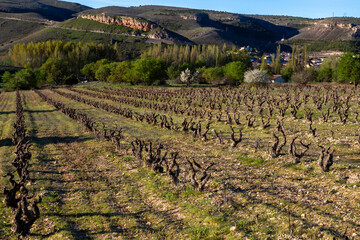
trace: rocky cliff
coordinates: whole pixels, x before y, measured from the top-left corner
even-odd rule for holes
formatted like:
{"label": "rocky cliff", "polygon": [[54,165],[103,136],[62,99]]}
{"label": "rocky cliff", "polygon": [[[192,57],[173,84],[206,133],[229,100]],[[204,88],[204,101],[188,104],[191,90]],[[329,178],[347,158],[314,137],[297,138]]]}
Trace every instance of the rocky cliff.
{"label": "rocky cliff", "polygon": [[153,30],[158,27],[156,24],[143,20],[125,16],[107,16],[106,14],[102,13],[103,14],[91,15],[80,15],[79,18],[82,18],[91,20],[110,25],[120,25],[128,27],[134,29],[146,32],[149,31]]}
{"label": "rocky cliff", "polygon": [[360,37],[360,25],[351,23],[344,23],[332,22],[328,21],[320,21],[311,23],[309,27],[304,28],[300,30],[300,34],[299,34],[292,39],[298,39],[319,40],[326,40],[330,41],[337,40],[358,40]]}

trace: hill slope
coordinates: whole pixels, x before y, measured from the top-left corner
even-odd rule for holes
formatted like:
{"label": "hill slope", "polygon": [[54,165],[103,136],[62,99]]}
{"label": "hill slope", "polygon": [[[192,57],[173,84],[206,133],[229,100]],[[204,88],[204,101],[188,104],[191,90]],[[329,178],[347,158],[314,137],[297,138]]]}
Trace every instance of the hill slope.
{"label": "hill slope", "polygon": [[[247,15],[224,12],[152,5],[135,7],[118,7],[114,6],[94,9],[78,4],[53,0],[20,0],[16,1],[0,0],[0,51],[3,55],[14,43],[34,41],[41,41],[45,39],[56,39],[80,41],[88,41],[93,39],[97,42],[107,43],[116,41],[126,43],[134,37],[140,38],[142,43],[156,43],[161,42],[169,44],[214,44],[221,45],[225,43],[229,45],[244,46],[248,45],[266,51],[275,51],[278,42],[290,46],[289,42],[349,40],[357,42],[360,38],[360,18],[345,18],[311,19],[287,16]],[[282,42],[283,38],[290,41]],[[51,28],[42,30],[45,26]]]}
{"label": "hill slope", "polygon": [[293,37],[293,39],[321,40],[333,41],[336,40],[360,40],[360,19],[354,18],[329,18],[327,19],[321,20],[314,22],[306,28],[301,29],[299,34]]}
{"label": "hill slope", "polygon": [[276,42],[284,37],[289,38],[297,34],[298,30],[292,27],[276,25],[268,21],[253,17],[244,15],[222,12],[160,6],[142,6],[138,7],[131,7],[127,8],[121,7],[108,7],[88,10],[80,13],[78,15],[91,14],[95,15],[104,13],[110,16],[123,16],[140,17],[155,23],[164,28],[185,37],[195,43],[200,44],[221,44],[225,43],[233,45],[251,45],[257,47],[264,47],[270,42]]}
{"label": "hill slope", "polygon": [[0,0],[0,17],[15,17],[21,19],[31,19],[46,20],[63,21],[70,18],[74,14],[91,8],[76,3],[64,2],[66,1],[46,0]]}
{"label": "hill slope", "polygon": [[7,42],[11,42],[17,40],[19,40],[31,34],[44,28],[44,24],[33,22],[29,22],[16,20],[2,19],[0,17],[0,45],[2,45]]}

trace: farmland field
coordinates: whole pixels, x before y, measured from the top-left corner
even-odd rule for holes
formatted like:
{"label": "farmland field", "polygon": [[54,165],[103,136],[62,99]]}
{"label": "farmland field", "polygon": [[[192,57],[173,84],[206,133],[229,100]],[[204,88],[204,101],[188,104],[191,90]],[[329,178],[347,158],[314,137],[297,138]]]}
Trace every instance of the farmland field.
{"label": "farmland field", "polygon": [[[39,205],[41,215],[31,230],[30,239],[292,239],[360,239],[360,119],[359,115],[360,91],[349,87],[313,86],[300,87],[291,85],[263,88],[164,88],[116,87],[109,85],[92,83],[71,88],[59,88],[20,92],[23,104],[27,135],[32,144],[29,171],[31,180],[27,187],[31,193],[42,196],[43,201]],[[15,93],[0,93],[0,172],[2,176],[11,171],[14,148],[11,140],[16,114]],[[11,210],[0,202],[0,239],[16,239],[11,232]],[[320,168],[318,159],[322,152],[324,160]],[[1,178],[1,186],[8,185],[7,178]]]}

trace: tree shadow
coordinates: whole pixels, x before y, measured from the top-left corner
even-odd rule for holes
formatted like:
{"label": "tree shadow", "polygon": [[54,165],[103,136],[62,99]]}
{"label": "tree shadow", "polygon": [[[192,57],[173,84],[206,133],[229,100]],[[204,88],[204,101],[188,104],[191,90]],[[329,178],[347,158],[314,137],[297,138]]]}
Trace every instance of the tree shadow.
{"label": "tree shadow", "polygon": [[45,113],[59,111],[56,109],[52,109],[54,110],[24,110],[24,112],[31,113]]}
{"label": "tree shadow", "polygon": [[[264,205],[271,208],[275,209],[279,212],[290,215],[292,219],[302,222],[304,226],[306,226],[310,228],[315,226],[321,230],[319,231],[326,231],[330,233],[336,237],[344,237],[340,231],[328,226],[322,226],[316,222],[308,219],[303,219],[300,215],[295,213],[294,210],[286,209],[275,203],[267,202],[261,199],[251,195],[242,189],[241,194],[254,204]],[[330,218],[339,221],[343,219],[335,214],[325,212],[321,212],[319,208],[307,205],[293,200],[288,197],[280,196],[276,193],[271,191],[273,190],[268,187],[264,187],[260,186],[260,190],[257,191],[264,194],[268,194],[279,199],[285,200],[293,204],[297,204],[307,209],[312,212],[315,212],[320,215],[326,216]],[[360,225],[350,220],[347,220],[346,223],[351,226],[356,228],[360,226]]]}
{"label": "tree shadow", "polygon": [[[60,137],[53,136],[49,137],[31,137],[31,143],[36,144],[41,146],[45,146],[49,144],[66,143],[76,143],[85,142],[94,138],[90,137],[70,136]],[[0,140],[0,147],[5,146],[13,146],[12,140],[9,138],[4,139]]]}
{"label": "tree shadow", "polygon": [[[51,110],[26,110],[23,112],[32,113],[44,113],[58,111],[55,109]],[[7,114],[14,114],[17,112],[13,111],[0,111],[0,115]]]}
{"label": "tree shadow", "polygon": [[41,146],[44,146],[49,144],[66,143],[76,143],[85,142],[89,140],[90,140],[94,139],[90,137],[70,136],[59,137],[53,136],[49,136],[51,137],[33,137],[31,138],[31,142]]}
{"label": "tree shadow", "polygon": [[0,115],[9,114],[15,114],[15,111],[0,111]]}
{"label": "tree shadow", "polygon": [[8,138],[4,139],[1,139],[0,142],[0,147],[8,146],[7,147],[13,146],[12,139]]}

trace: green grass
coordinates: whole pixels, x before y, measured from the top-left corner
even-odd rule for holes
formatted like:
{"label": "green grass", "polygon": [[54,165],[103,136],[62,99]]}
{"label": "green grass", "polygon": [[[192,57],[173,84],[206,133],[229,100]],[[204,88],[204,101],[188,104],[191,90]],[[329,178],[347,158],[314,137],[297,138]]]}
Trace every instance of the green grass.
{"label": "green grass", "polygon": [[248,164],[252,165],[256,165],[259,166],[263,165],[265,161],[263,160],[265,159],[257,159],[246,157],[239,156],[238,158],[239,162]]}
{"label": "green grass", "polygon": [[116,25],[110,25],[90,20],[81,18],[77,18],[75,19],[71,19],[60,23],[56,25],[60,27],[88,30],[93,30],[106,32],[111,33],[119,33],[117,34],[124,33],[130,33],[134,31],[133,29],[124,26]]}

